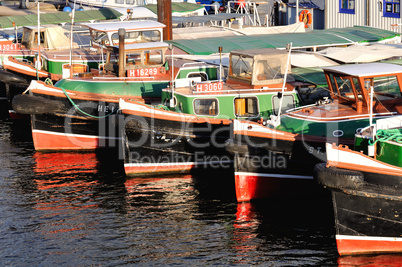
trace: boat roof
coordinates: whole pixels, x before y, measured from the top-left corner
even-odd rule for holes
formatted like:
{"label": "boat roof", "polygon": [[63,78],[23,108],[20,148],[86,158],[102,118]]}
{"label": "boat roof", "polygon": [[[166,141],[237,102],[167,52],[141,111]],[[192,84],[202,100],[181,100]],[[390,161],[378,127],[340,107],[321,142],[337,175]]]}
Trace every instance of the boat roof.
{"label": "boat roof", "polygon": [[[75,14],[74,20],[76,23],[81,22],[86,22],[98,20],[102,20],[119,19],[122,15],[121,13],[113,9],[109,8],[100,8],[100,9],[85,11],[76,11]],[[38,17],[37,14],[32,14],[28,15],[4,16],[0,17],[0,28],[6,29],[9,28],[14,28],[13,23],[14,21],[17,28],[18,27],[32,25],[37,25],[38,21]],[[59,12],[55,13],[41,14],[40,16],[41,24],[52,24],[71,23],[71,17],[69,12]]]}
{"label": "boat roof", "polygon": [[[47,29],[52,28],[63,28],[60,25],[48,24],[44,25],[40,25],[41,30],[42,29],[47,28]],[[30,26],[26,26],[22,27],[24,28],[32,30],[38,29],[38,26],[37,25],[34,25]]]}
{"label": "boat roof", "polygon": [[284,50],[280,50],[273,48],[263,48],[259,49],[254,49],[238,50],[234,50],[230,53],[241,55],[248,56],[252,57],[258,55],[265,55],[270,56],[272,55],[283,54],[287,55],[288,52]]}
{"label": "boat roof", "polygon": [[[146,49],[146,48],[150,49],[155,48],[162,48],[166,47],[166,49],[169,45],[168,43],[162,42],[148,42],[144,43],[135,43],[125,44],[124,47],[126,51],[129,50]],[[119,49],[119,46],[117,45],[112,47],[115,49]]]}
{"label": "boat roof", "polygon": [[123,21],[107,22],[95,23],[83,24],[83,26],[87,27],[94,30],[104,32],[117,32],[119,28],[123,28],[127,31],[145,30],[149,29],[162,28],[166,27],[165,25],[159,22],[151,20],[135,20],[131,21]]}
{"label": "boat roof", "polygon": [[226,36],[191,39],[183,39],[167,41],[189,54],[198,55],[207,55],[217,53],[219,45],[223,48],[223,53],[228,53],[233,50],[238,49],[270,48],[285,49],[287,44],[292,42],[292,49],[320,48],[336,46],[341,46],[357,44],[365,44],[398,38],[400,39],[400,33],[371,27],[361,26],[355,26],[344,28],[336,28],[321,30],[315,30],[303,33],[287,33],[265,34],[252,35],[230,36]]}
{"label": "boat roof", "polygon": [[343,65],[327,67],[323,67],[323,70],[326,71],[335,72],[343,75],[347,75],[361,77],[379,75],[385,75],[397,73],[402,73],[402,66],[394,64],[386,63],[368,63],[364,64],[359,64]]}

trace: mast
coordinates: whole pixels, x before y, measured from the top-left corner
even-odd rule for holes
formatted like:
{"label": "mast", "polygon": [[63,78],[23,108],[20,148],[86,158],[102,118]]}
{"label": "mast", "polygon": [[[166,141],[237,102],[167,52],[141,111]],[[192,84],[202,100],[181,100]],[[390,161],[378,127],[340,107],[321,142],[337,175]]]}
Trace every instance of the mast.
{"label": "mast", "polygon": [[36,64],[37,70],[40,70],[41,68],[41,49],[40,45],[41,41],[40,32],[40,4],[38,0],[37,5],[38,21],[37,20],[38,28],[38,36],[37,40],[38,50],[38,58]]}
{"label": "mast", "polygon": [[73,28],[75,13],[75,9],[76,1],[74,1],[73,8],[71,15],[71,19],[70,34],[70,78],[72,78],[73,74],[72,56],[73,52]]}
{"label": "mast", "polygon": [[157,10],[158,22],[160,22],[166,25],[166,26],[163,30],[163,40],[171,40],[173,39],[172,28],[172,15],[171,0],[158,0],[157,3]]}

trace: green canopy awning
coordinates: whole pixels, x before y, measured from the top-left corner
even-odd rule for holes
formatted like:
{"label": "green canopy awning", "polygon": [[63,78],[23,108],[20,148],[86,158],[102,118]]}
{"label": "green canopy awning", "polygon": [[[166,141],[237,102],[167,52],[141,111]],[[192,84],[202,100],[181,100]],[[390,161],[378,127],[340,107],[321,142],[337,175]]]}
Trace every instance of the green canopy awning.
{"label": "green canopy awning", "polygon": [[197,55],[207,55],[217,53],[220,45],[223,49],[224,54],[236,49],[276,48],[284,49],[288,43],[292,43],[293,49],[301,49],[336,46],[358,44],[376,42],[397,37],[400,37],[399,33],[394,32],[371,27],[359,26],[355,26],[341,29],[338,28],[322,30],[314,30],[310,32],[302,33],[285,33],[241,36],[230,36],[214,38],[185,39],[168,41],[168,42],[190,54]]}
{"label": "green canopy awning", "polygon": [[[122,14],[114,9],[108,8],[102,8],[97,10],[81,11],[76,11],[74,19],[75,22],[87,22],[93,20],[102,20],[119,19]],[[37,25],[38,18],[37,14],[28,15],[8,16],[0,17],[0,28],[5,29],[9,28],[13,28],[12,24],[14,21],[17,27]],[[55,24],[66,23],[71,22],[70,12],[54,12],[56,13],[40,14],[40,24]]]}

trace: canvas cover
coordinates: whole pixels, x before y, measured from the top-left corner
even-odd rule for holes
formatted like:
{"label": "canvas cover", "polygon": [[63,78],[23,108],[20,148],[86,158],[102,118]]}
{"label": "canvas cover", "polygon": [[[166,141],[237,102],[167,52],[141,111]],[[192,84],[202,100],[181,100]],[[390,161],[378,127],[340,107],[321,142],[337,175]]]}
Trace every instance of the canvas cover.
{"label": "canvas cover", "polygon": [[[66,30],[58,26],[46,28],[45,35],[46,33],[47,47],[50,50],[56,50],[54,49],[62,50],[69,49],[71,46],[71,41],[69,37],[70,33]],[[80,46],[75,42],[73,40],[72,47],[73,48],[77,48]]]}
{"label": "canvas cover", "polygon": [[288,52],[284,50],[279,50],[270,48],[261,49],[239,50],[232,51],[232,58],[233,64],[237,64],[233,60],[235,56],[239,56],[243,58],[251,58],[252,60],[247,61],[243,64],[248,64],[252,61],[252,66],[248,66],[252,71],[251,80],[251,84],[255,85],[274,84],[283,83],[283,78],[287,70],[288,75],[291,73],[290,60],[288,63]]}

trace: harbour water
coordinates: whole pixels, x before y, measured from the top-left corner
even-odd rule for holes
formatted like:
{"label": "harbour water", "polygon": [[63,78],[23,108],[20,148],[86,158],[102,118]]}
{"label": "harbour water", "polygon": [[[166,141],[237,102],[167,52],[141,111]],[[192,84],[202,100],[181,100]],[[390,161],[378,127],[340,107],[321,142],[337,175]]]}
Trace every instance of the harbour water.
{"label": "harbour water", "polygon": [[195,266],[218,265],[311,266],[335,266],[342,265],[336,249],[334,224],[330,199],[324,196],[307,199],[279,199],[261,202],[237,204],[232,184],[204,182],[202,177],[182,176],[126,179],[123,171],[105,156],[100,157],[94,153],[40,153],[34,151],[29,126],[18,124],[3,117],[0,121],[0,199],[0,265],[5,266],[110,266],[133,265],[176,265]]}

